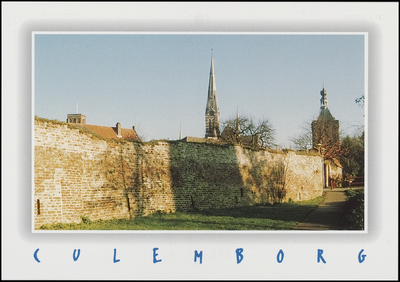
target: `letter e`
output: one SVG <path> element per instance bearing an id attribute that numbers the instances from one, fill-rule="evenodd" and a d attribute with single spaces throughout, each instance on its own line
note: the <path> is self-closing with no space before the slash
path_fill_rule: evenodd
<path id="1" fill-rule="evenodd" d="M 153 248 L 153 263 L 157 263 L 163 261 L 161 259 L 157 260 L 156 257 L 159 255 L 155 252 L 160 248 Z"/>

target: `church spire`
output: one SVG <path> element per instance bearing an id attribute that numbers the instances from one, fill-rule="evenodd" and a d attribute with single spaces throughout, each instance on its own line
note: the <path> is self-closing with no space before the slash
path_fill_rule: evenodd
<path id="1" fill-rule="evenodd" d="M 326 109 L 328 109 L 328 103 L 327 92 L 324 87 L 323 88 L 320 93 L 321 94 L 321 98 L 320 100 L 321 104 L 320 108 L 321 110 Z"/>
<path id="2" fill-rule="evenodd" d="M 216 91 L 215 77 L 214 70 L 214 63 L 213 58 L 211 52 L 211 63 L 209 81 L 208 94 L 207 98 L 206 111 L 206 137 L 212 137 L 214 138 L 219 137 L 220 133 L 219 124 L 219 117 L 220 115 Z"/>
<path id="3" fill-rule="evenodd" d="M 216 87 L 214 69 L 214 65 L 213 58 L 211 58 L 211 63 L 209 80 L 208 97 L 207 103 L 207 107 L 206 111 L 209 110 L 219 111 L 217 98 L 216 91 Z"/>
<path id="4" fill-rule="evenodd" d="M 323 89 L 320 92 L 321 97 L 320 102 L 320 113 L 319 118 L 327 118 L 335 120 L 331 113 L 328 107 L 328 103 L 327 92 L 323 85 Z"/>
<path id="5" fill-rule="evenodd" d="M 237 106 L 237 111 L 236 124 L 236 128 L 237 134 L 240 134 L 240 122 L 238 108 Z"/>

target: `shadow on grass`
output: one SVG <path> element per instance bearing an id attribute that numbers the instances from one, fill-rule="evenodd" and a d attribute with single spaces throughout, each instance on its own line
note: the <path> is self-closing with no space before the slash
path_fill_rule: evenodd
<path id="1" fill-rule="evenodd" d="M 221 216 L 239 218 L 248 218 L 266 219 L 286 221 L 300 221 L 304 220 L 307 216 L 309 214 L 316 209 L 319 205 L 308 205 L 292 204 L 282 203 L 284 204 L 266 205 L 258 205 L 237 207 L 231 208 L 212 209 L 193 211 L 187 213 L 196 214 L 208 216 Z"/>
<path id="2" fill-rule="evenodd" d="M 179 212 L 171 214 L 155 214 L 145 217 L 135 218 L 131 224 L 133 229 L 160 230 L 291 230 L 298 222 L 302 221 L 313 211 L 319 206 L 317 205 L 287 204 L 268 205 L 261 205 L 245 206 L 232 208 L 210 209 L 185 212 Z"/>
<path id="3" fill-rule="evenodd" d="M 311 203 L 287 203 L 271 205 L 262 205 L 244 206 L 232 208 L 211 209 L 186 212 L 166 213 L 157 213 L 143 217 L 139 216 L 129 220 L 121 219 L 104 220 L 83 222 L 78 224 L 61 224 L 50 226 L 43 226 L 42 229 L 49 229 L 58 230 L 62 229 L 77 230 L 176 230 L 291 230 L 297 223 L 302 221 L 313 211 L 318 207 L 320 199 Z"/>
<path id="4" fill-rule="evenodd" d="M 248 220 L 244 222 L 239 218 L 233 218 L 229 219 L 225 218 L 221 219 L 221 220 L 209 218 L 207 220 L 197 219 L 192 218 L 189 222 L 185 219 L 172 218 L 164 219 L 163 218 L 163 222 L 159 222 L 158 226 L 154 225 L 154 222 L 149 228 L 145 230 L 290 230 L 297 222 L 284 222 L 273 220 L 263 219 L 259 219 L 251 221 Z M 144 228 L 146 226 L 139 223 L 140 228 Z"/>

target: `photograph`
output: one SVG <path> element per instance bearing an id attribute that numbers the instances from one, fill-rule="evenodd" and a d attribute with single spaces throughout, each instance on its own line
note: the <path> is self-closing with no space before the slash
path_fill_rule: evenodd
<path id="1" fill-rule="evenodd" d="M 366 33 L 207 33 L 199 34 L 177 33 L 34 33 L 32 43 L 33 50 L 34 152 L 34 230 L 246 230 L 366 230 L 364 200 L 365 178 L 364 120 L 367 115 L 364 108 L 367 90 L 365 79 L 367 68 L 366 47 L 368 43 Z"/>

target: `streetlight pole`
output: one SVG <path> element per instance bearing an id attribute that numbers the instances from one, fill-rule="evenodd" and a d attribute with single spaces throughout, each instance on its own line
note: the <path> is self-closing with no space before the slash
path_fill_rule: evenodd
<path id="1" fill-rule="evenodd" d="M 318 148 L 318 153 L 321 154 L 322 160 L 322 187 L 324 190 L 325 186 L 325 179 L 324 174 L 325 176 L 324 160 L 324 156 L 323 152 L 326 150 L 323 148 L 321 143 L 319 143 L 317 144 Z"/>
<path id="2" fill-rule="evenodd" d="M 325 186 L 325 173 L 324 158 L 324 154 L 325 148 L 321 147 L 322 163 L 322 187 L 324 190 Z"/>

